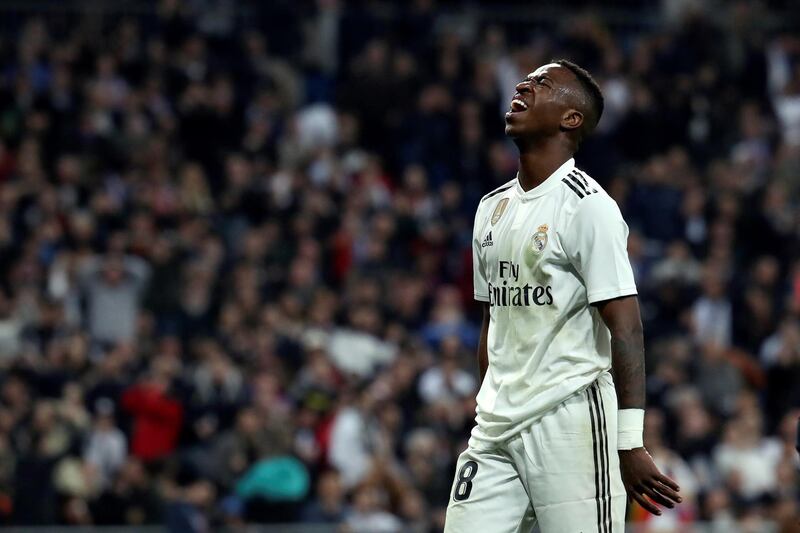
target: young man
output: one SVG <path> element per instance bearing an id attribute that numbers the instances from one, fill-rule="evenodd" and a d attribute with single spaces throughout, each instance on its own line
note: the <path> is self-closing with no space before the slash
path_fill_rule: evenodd
<path id="1" fill-rule="evenodd" d="M 590 177 L 575 167 L 573 156 L 583 138 L 595 128 L 603 111 L 603 96 L 597 84 L 584 69 L 564 59 L 540 67 L 518 84 L 506 118 L 506 132 L 520 149 L 520 168 L 516 178 L 484 196 L 478 207 L 473 232 L 474 297 L 485 305 L 478 355 L 482 385 L 477 397 L 476 422 L 467 450 L 459 457 L 444 529 L 450 533 L 480 532 L 495 533 L 530 531 L 537 522 L 543 533 L 624 531 L 626 493 L 652 513 L 661 514 L 654 502 L 672 508 L 680 499 L 676 483 L 660 473 L 642 444 L 645 386 L 642 329 L 634 280 L 626 249 L 628 229 L 614 200 Z"/>

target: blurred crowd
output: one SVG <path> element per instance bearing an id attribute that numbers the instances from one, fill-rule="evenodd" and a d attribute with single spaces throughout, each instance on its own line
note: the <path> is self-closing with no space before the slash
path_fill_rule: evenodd
<path id="1" fill-rule="evenodd" d="M 471 221 L 480 196 L 515 176 L 517 151 L 503 135 L 503 117 L 518 79 L 553 57 L 568 57 L 593 72 L 605 92 L 606 111 L 596 135 L 583 146 L 577 162 L 614 196 L 631 228 L 629 251 L 640 293 L 647 349 L 648 401 L 645 442 L 658 464 L 681 485 L 684 504 L 656 519 L 634 507 L 629 518 L 654 531 L 680 531 L 688 521 L 710 521 L 718 531 L 733 531 L 735 521 L 756 532 L 766 522 L 789 523 L 798 512 L 799 472 L 793 441 L 800 405 L 800 26 L 791 18 L 779 21 L 761 2 L 663 2 L 655 26 L 631 21 L 612 25 L 589 9 L 555 9 L 549 18 L 480 18 L 480 4 L 453 2 L 162 0 L 149 12 L 127 16 L 57 12 L 6 19 L 0 38 L 0 524 L 169 524 L 175 531 L 207 531 L 251 521 L 335 524 L 350 533 L 432 532 L 441 530 L 456 456 L 465 446 L 473 422 L 477 367 L 475 357 L 480 310 L 471 299 Z"/>

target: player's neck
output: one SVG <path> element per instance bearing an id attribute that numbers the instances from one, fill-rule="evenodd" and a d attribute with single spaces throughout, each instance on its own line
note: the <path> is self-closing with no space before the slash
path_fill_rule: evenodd
<path id="1" fill-rule="evenodd" d="M 557 170 L 561 165 L 574 156 L 571 152 L 551 146 L 546 149 L 536 149 L 520 150 L 518 179 L 521 187 L 526 191 L 531 190 L 543 182 Z"/>

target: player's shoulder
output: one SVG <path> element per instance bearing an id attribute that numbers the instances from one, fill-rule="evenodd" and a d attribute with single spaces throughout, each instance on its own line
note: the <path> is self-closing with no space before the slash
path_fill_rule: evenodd
<path id="1" fill-rule="evenodd" d="M 486 201 L 499 196 L 506 192 L 510 191 L 517 181 L 516 177 L 511 180 L 507 182 L 486 194 L 482 197 L 479 203 L 479 208 L 486 203 Z"/>
<path id="2" fill-rule="evenodd" d="M 491 219 L 499 219 L 505 211 L 510 201 L 510 196 L 514 194 L 513 188 L 516 182 L 515 178 L 496 188 L 483 196 L 478 203 L 475 213 L 475 219 L 474 231 L 478 231 L 482 227 L 487 224 L 490 219 L 490 213 L 492 213 Z M 494 220 L 493 225 L 498 220 Z"/>
<path id="3" fill-rule="evenodd" d="M 614 218 L 621 217 L 619 207 L 613 198 L 604 190 L 602 186 L 587 173 L 575 167 L 561 181 L 564 203 L 564 214 L 568 220 L 573 219 L 576 214 L 581 213 L 581 218 L 598 219 L 604 219 L 610 216 Z"/>
<path id="4" fill-rule="evenodd" d="M 592 196 L 610 198 L 604 189 L 586 172 L 576 167 L 574 167 L 569 173 L 562 177 L 561 181 L 562 185 L 562 189 L 566 194 L 566 198 L 576 204 L 580 203 L 584 200 Z"/>

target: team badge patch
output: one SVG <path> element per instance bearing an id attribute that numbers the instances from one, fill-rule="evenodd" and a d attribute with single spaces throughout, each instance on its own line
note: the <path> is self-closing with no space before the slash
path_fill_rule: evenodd
<path id="1" fill-rule="evenodd" d="M 537 254 L 541 254 L 547 244 L 548 240 L 547 232 L 549 228 L 547 224 L 542 224 L 537 228 L 537 232 L 532 236 L 531 241 L 531 248 L 533 252 Z"/>
<path id="2" fill-rule="evenodd" d="M 494 225 L 497 223 L 504 213 L 506 209 L 509 199 L 503 197 L 497 205 L 495 209 L 491 218 L 491 224 Z"/>

